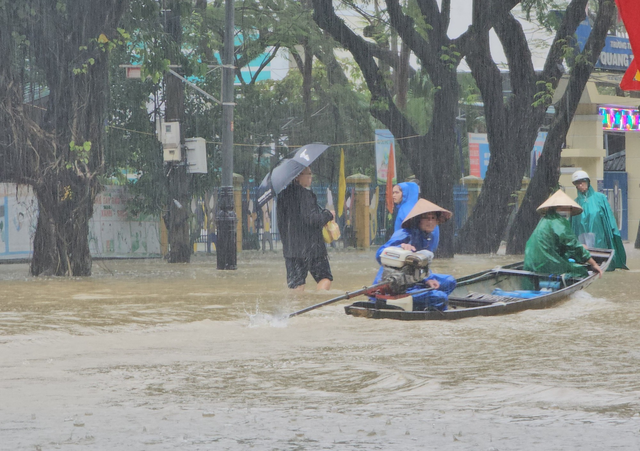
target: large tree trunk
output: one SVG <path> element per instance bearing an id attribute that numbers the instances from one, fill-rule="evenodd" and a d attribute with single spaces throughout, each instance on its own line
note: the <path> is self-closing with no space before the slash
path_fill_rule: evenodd
<path id="1" fill-rule="evenodd" d="M 38 200 L 39 212 L 34 242 L 34 257 L 31 262 L 31 274 L 36 275 L 61 276 L 63 275 L 86 276 L 91 275 L 92 261 L 88 243 L 89 227 L 89 220 L 93 213 L 93 206 L 98 185 L 71 175 L 68 186 L 61 182 L 60 177 L 36 187 L 35 193 Z"/>
<path id="2" fill-rule="evenodd" d="M 302 56 L 298 53 L 291 53 L 302 76 L 302 100 L 304 109 L 303 114 L 303 125 L 302 130 L 297 137 L 298 143 L 303 144 L 310 142 L 312 138 L 312 110 L 313 106 L 312 101 L 312 95 L 313 78 L 312 74 L 313 68 L 313 60 L 314 54 L 308 39 L 304 38 L 302 44 Z"/>
<path id="3" fill-rule="evenodd" d="M 415 52 L 422 64 L 424 72 L 429 74 L 435 87 L 433 118 L 427 134 L 423 136 L 418 134 L 413 126 L 394 101 L 387 82 L 381 70 L 380 61 L 394 61 L 390 58 L 383 59 L 387 50 L 365 40 L 348 28 L 337 15 L 330 0 L 313 0 L 315 22 L 352 54 L 363 74 L 371 95 L 370 111 L 372 115 L 391 131 L 421 182 L 423 196 L 447 209 L 453 210 L 453 200 L 455 136 L 455 111 L 457 103 L 458 86 L 456 72 L 461 56 L 456 50 L 455 42 L 448 39 L 446 33 L 449 16 L 449 1 L 444 1 L 441 12 L 434 1 L 424 5 L 423 15 L 425 21 L 431 28 L 428 41 L 419 34 L 413 20 L 403 12 L 398 0 L 386 0 L 392 26 L 406 45 Z M 438 255 L 446 257 L 453 257 L 453 222 L 443 225 Z M 397 70 L 398 55 L 393 66 Z"/>
<path id="4" fill-rule="evenodd" d="M 2 113 L 9 139 L 0 143 L 0 156 L 5 164 L 3 176 L 7 181 L 32 185 L 38 199 L 40 213 L 36 232 L 31 270 L 32 274 L 69 275 L 85 276 L 91 274 L 91 258 L 88 241 L 88 226 L 99 184 L 97 177 L 104 171 L 103 136 L 108 90 L 108 62 L 109 46 L 120 37 L 116 28 L 128 2 L 124 0 L 72 0 L 53 2 L 41 0 L 27 0 L 4 7 L 1 27 L 7 31 L 8 44 L 2 47 L 2 58 L 4 62 L 3 83 L 9 70 L 25 70 L 18 76 L 8 76 L 16 85 L 10 87 Z M 26 83 L 38 84 L 49 89 L 45 113 L 37 118 L 25 110 L 21 93 Z M 28 52 L 19 53 L 20 48 L 13 39 L 22 33 L 30 43 Z M 20 17 L 26 10 L 29 20 Z M 36 78 L 36 72 L 43 74 L 44 79 Z"/>
<path id="5" fill-rule="evenodd" d="M 553 192 L 557 189 L 560 172 L 560 161 L 563 143 L 589 77 L 604 45 L 607 32 L 615 16 L 615 4 L 608 0 L 600 0 L 598 14 L 591 33 L 580 58 L 576 58 L 576 64 L 571 72 L 567 88 L 561 99 L 556 103 L 556 112 L 541 154 L 536 167 L 536 171 L 515 218 L 514 225 L 509 232 L 507 243 L 507 254 L 520 254 L 524 252 L 526 242 L 536 226 L 539 218 L 536 209 Z"/>
<path id="6" fill-rule="evenodd" d="M 189 263 L 192 252 L 190 240 L 190 230 L 189 226 L 190 210 L 190 198 L 189 194 L 190 174 L 187 174 L 185 166 L 178 166 L 176 165 L 171 167 L 170 172 L 167 177 L 168 181 L 168 191 L 169 195 L 168 204 L 168 212 L 164 217 L 165 225 L 167 226 L 170 249 L 168 259 L 168 263 Z"/>
<path id="7" fill-rule="evenodd" d="M 190 237 L 189 219 L 190 215 L 190 189 L 191 175 L 187 173 L 186 156 L 183 151 L 182 160 L 177 165 L 172 162 L 167 163 L 167 188 L 168 193 L 167 206 L 168 211 L 164 218 L 168 233 L 169 247 L 168 263 L 189 263 L 192 252 Z M 184 108 L 184 86 L 182 80 L 171 74 L 166 74 L 165 79 L 166 106 L 165 113 L 165 120 L 178 122 L 183 126 Z M 168 52 L 171 57 L 172 64 L 179 64 L 182 41 L 181 17 L 178 1 L 173 0 L 169 5 L 170 9 L 166 11 L 166 31 L 173 42 Z M 185 133 L 181 125 L 181 135 Z M 181 136 L 181 145 L 185 138 Z"/>
<path id="8" fill-rule="evenodd" d="M 481 192 L 473 211 L 458 236 L 456 251 L 460 253 L 492 253 L 497 251 L 504 237 L 511 208 L 512 194 L 519 189 L 529 163 L 529 155 L 551 99 L 551 92 L 555 89 L 562 74 L 560 68 L 567 37 L 573 34 L 584 14 L 586 0 L 574 0 L 567 10 L 548 55 L 543 71 L 537 75 L 533 64 L 527 39 L 520 23 L 510 12 L 511 5 L 497 3 L 491 8 L 474 8 L 474 23 L 493 23 L 495 31 L 503 45 L 509 66 L 509 75 L 513 94 L 505 103 L 500 73 L 490 54 L 488 30 L 476 33 L 470 43 L 467 60 L 483 97 L 491 157 Z"/>
<path id="9" fill-rule="evenodd" d="M 458 85 L 455 69 L 451 71 L 446 68 L 442 68 L 435 77 L 431 76 L 435 86 L 441 88 L 434 94 L 434 111 L 438 113 L 433 115 L 429 130 L 425 138 L 426 143 L 415 142 L 411 139 L 401 143 L 402 147 L 410 158 L 412 168 L 417 168 L 416 175 L 420 182 L 422 196 L 453 212 L 453 189 L 456 177 L 455 164 L 454 166 L 456 144 L 455 123 L 458 94 Z M 437 257 L 454 257 L 454 227 L 455 221 L 451 220 L 440 226 L 440 242 L 436 253 Z"/>
<path id="10" fill-rule="evenodd" d="M 403 110 L 406 106 L 408 86 L 409 76 L 408 78 L 409 70 L 410 49 L 404 42 L 401 44 L 400 57 L 400 61 L 398 69 L 396 73 L 396 79 L 397 93 L 396 95 L 398 107 Z"/>

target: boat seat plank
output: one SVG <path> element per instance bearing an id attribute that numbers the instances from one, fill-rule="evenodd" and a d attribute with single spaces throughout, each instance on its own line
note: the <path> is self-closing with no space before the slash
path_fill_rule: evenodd
<path id="1" fill-rule="evenodd" d="M 460 297 L 454 296 L 449 296 L 449 302 L 456 304 L 490 305 L 498 302 L 502 302 L 507 303 L 521 300 L 521 298 L 517 298 L 506 296 L 495 295 L 483 293 L 472 292 L 465 296 Z"/>
<path id="2" fill-rule="evenodd" d="M 511 269 L 500 268 L 493 271 L 494 273 L 499 274 L 514 275 L 530 277 L 543 278 L 547 278 L 548 276 L 543 274 L 539 274 L 531 271 Z"/>

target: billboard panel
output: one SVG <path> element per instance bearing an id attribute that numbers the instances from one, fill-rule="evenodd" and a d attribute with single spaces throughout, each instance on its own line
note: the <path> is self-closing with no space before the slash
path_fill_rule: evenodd
<path id="1" fill-rule="evenodd" d="M 470 175 L 482 178 L 484 179 L 490 158 L 490 151 L 486 133 L 470 133 L 468 134 L 470 169 Z"/>
<path id="2" fill-rule="evenodd" d="M 398 166 L 395 163 L 395 155 L 397 151 L 397 148 L 394 137 L 389 130 L 383 129 L 375 129 L 375 146 L 376 162 L 377 180 L 378 184 L 385 184 L 387 180 L 387 175 L 389 164 L 389 155 L 391 146 L 393 143 L 394 153 L 394 159 L 393 164 L 394 172 L 391 176 L 394 184 L 396 183 L 396 179 L 397 171 L 394 169 Z"/>

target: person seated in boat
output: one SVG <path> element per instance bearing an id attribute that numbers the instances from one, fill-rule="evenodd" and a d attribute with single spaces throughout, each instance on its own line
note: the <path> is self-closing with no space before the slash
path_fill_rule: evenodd
<path id="1" fill-rule="evenodd" d="M 385 248 L 392 246 L 397 246 L 414 252 L 422 250 L 427 250 L 435 253 L 439 242 L 438 235 L 434 234 L 436 227 L 452 218 L 452 213 L 424 199 L 419 199 L 416 204 L 407 215 L 402 224 L 402 228 L 396 231 L 386 243 L 379 248 L 376 254 L 376 260 L 381 263 L 380 257 Z M 414 310 L 447 310 L 448 296 L 456 286 L 456 280 L 451 275 L 437 274 L 430 272 L 429 276 L 407 291 L 407 295 L 431 287 L 431 291 L 413 295 Z M 383 271 L 382 265 L 373 283 L 380 283 Z"/>
<path id="2" fill-rule="evenodd" d="M 602 270 L 592 257 L 588 250 L 579 242 L 568 219 L 572 216 L 582 214 L 582 208 L 561 190 L 558 190 L 535 210 L 543 216 L 526 244 L 524 260 L 524 269 L 542 274 L 564 275 L 574 278 L 583 278 L 589 274 L 585 263 L 602 277 Z"/>

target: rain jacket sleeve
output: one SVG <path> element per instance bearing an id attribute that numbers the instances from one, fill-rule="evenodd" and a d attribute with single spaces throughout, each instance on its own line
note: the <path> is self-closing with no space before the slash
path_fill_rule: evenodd
<path id="1" fill-rule="evenodd" d="M 319 229 L 329 222 L 333 217 L 330 211 L 319 206 L 316 198 L 311 191 L 307 190 L 309 195 L 304 196 L 305 198 L 300 207 L 300 213 L 303 224 L 310 227 Z"/>
<path id="2" fill-rule="evenodd" d="M 431 239 L 432 237 L 431 243 L 427 246 L 427 250 L 429 250 L 434 253 L 436 252 L 439 242 L 439 226 L 436 226 L 434 230 L 431 234 Z"/>
<path id="3" fill-rule="evenodd" d="M 387 247 L 394 246 L 399 246 L 403 243 L 409 243 L 411 238 L 409 230 L 401 228 L 392 234 L 390 239 L 384 244 L 380 247 L 376 253 L 376 259 L 379 264 L 381 264 L 380 257 L 382 253 Z"/>
<path id="4" fill-rule="evenodd" d="M 395 232 L 387 242 L 380 247 L 376 253 L 376 260 L 381 264 L 380 256 L 384 249 L 391 246 L 399 246 L 404 243 L 412 244 L 417 250 L 428 250 L 435 253 L 438 245 L 439 237 L 439 229 L 437 226 L 433 233 L 422 232 L 416 229 L 406 229 L 402 228 Z"/>
<path id="5" fill-rule="evenodd" d="M 284 247 L 286 247 L 288 243 L 288 229 L 287 220 L 290 216 L 289 211 L 291 204 L 291 195 L 289 187 L 288 187 L 277 195 L 276 210 L 276 219 L 280 237 Z"/>

